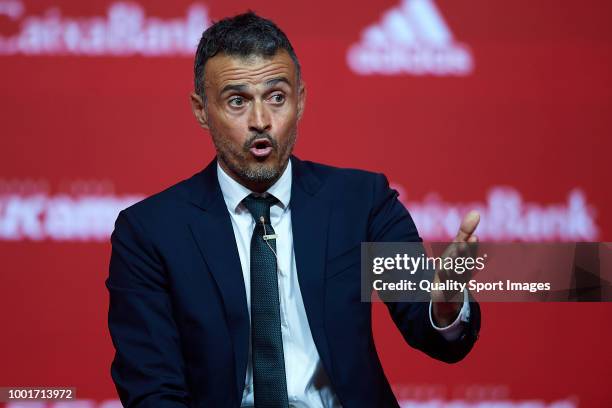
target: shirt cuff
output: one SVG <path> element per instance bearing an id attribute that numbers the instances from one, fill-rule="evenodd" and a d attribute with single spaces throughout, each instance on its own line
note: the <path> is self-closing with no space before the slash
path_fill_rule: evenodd
<path id="1" fill-rule="evenodd" d="M 439 327 L 434 323 L 432 315 L 432 302 L 430 299 L 429 310 L 429 314 L 431 325 L 448 341 L 453 341 L 459 338 L 463 329 L 461 322 L 469 322 L 470 312 L 469 298 L 467 290 L 464 290 L 464 300 L 463 305 L 457 317 L 450 325 L 443 327 Z"/>

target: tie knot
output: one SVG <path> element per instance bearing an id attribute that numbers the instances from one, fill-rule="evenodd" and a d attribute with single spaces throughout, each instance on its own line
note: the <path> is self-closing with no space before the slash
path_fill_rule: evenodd
<path id="1" fill-rule="evenodd" d="M 261 217 L 263 217 L 266 224 L 270 224 L 270 207 L 279 201 L 273 196 L 269 194 L 265 197 L 261 196 L 256 196 L 251 194 L 243 200 L 244 205 L 249 211 L 254 219 L 256 223 L 261 223 Z"/>

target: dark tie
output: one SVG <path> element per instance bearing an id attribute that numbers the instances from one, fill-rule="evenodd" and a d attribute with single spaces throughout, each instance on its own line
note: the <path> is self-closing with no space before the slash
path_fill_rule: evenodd
<path id="1" fill-rule="evenodd" d="M 270 222 L 270 207 L 278 201 L 275 197 L 269 195 L 265 197 L 258 197 L 251 194 L 242 201 L 251 214 L 256 223 L 251 242 L 250 262 L 251 298 L 251 335 L 253 368 L 254 402 L 256 408 L 288 408 L 288 401 L 282 341 L 278 286 L 275 238 L 263 236 L 275 234 Z"/>

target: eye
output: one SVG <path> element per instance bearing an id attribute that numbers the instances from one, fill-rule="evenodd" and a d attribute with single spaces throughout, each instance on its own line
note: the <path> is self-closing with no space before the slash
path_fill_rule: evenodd
<path id="1" fill-rule="evenodd" d="M 239 96 L 234 96 L 236 97 L 232 97 L 228 102 L 229 105 L 233 107 L 241 107 L 243 106 L 245 102 L 244 98 L 243 98 Z"/>
<path id="2" fill-rule="evenodd" d="M 271 96 L 271 101 L 276 104 L 282 104 L 285 100 L 285 95 L 281 93 L 276 93 Z"/>

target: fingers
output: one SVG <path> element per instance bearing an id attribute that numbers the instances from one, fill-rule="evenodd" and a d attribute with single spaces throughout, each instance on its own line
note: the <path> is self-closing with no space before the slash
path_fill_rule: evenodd
<path id="1" fill-rule="evenodd" d="M 480 220 L 480 215 L 476 210 L 472 210 L 466 214 L 462 221 L 458 232 L 453 242 L 470 242 L 469 239 L 472 235 L 476 228 Z"/>

